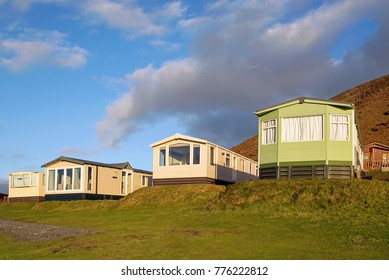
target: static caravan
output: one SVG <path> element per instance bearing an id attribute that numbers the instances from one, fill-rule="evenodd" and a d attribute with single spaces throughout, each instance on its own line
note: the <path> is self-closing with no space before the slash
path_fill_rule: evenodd
<path id="1" fill-rule="evenodd" d="M 109 164 L 61 156 L 58 158 L 42 166 L 46 171 L 47 184 L 46 185 L 45 200 L 69 200 L 92 199 L 119 199 L 141 188 L 151 186 L 152 182 L 152 172 L 132 168 L 128 162 L 124 163 Z"/>
<path id="2" fill-rule="evenodd" d="M 176 134 L 172 136 L 157 142 L 151 145 L 153 149 L 153 185 L 164 185 L 194 183 L 219 183 L 223 184 L 237 182 L 237 181 L 258 179 L 258 166 L 257 162 L 238 154 L 234 152 L 205 140 L 180 134 Z"/>
<path id="3" fill-rule="evenodd" d="M 377 142 L 373 142 L 368 144 L 364 146 L 364 170 L 379 169 L 382 171 L 389 171 L 389 146 Z"/>
<path id="4" fill-rule="evenodd" d="M 8 202 L 39 202 L 44 200 L 45 192 L 45 174 L 42 172 L 15 172 L 9 174 L 9 191 Z"/>
<path id="5" fill-rule="evenodd" d="M 258 158 L 260 165 L 260 178 L 269 178 L 284 179 L 309 177 L 314 178 L 351 178 L 360 174 L 363 166 L 363 152 L 361 144 L 361 137 L 358 128 L 354 104 L 302 97 L 287 102 L 256 111 L 259 122 Z"/>

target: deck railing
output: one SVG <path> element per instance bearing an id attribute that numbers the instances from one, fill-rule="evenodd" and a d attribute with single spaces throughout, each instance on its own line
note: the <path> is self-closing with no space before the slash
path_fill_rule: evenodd
<path id="1" fill-rule="evenodd" d="M 389 161 L 387 160 L 373 160 L 369 161 L 365 160 L 364 163 L 364 170 L 379 169 L 381 169 L 383 167 L 389 167 Z"/>

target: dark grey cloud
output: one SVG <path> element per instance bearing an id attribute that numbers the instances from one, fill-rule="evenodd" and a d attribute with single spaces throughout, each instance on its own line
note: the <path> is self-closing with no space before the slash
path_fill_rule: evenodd
<path id="1" fill-rule="evenodd" d="M 0 179 L 0 192 L 3 193 L 8 193 L 8 180 L 6 179 Z"/>
<path id="2" fill-rule="evenodd" d="M 135 71 L 126 76 L 132 86 L 128 91 L 108 106 L 105 118 L 96 125 L 99 139 L 110 147 L 117 144 L 128 136 L 149 125 L 170 118 L 177 118 L 187 129 L 186 133 L 228 146 L 233 145 L 257 133 L 256 118 L 252 111 L 299 96 L 307 96 L 329 98 L 350 87 L 387 73 L 389 66 L 389 60 L 385 52 L 388 48 L 388 27 L 389 9 L 383 0 L 357 1 L 323 1 L 313 8 L 308 6 L 311 1 L 298 1 L 296 6 L 280 1 L 219 1 L 209 6 L 202 17 L 183 20 L 180 26 L 192 34 L 191 57 L 169 61 L 159 67 L 148 66 Z M 377 32 L 367 39 L 364 45 L 357 47 L 351 45 L 346 49 L 341 57 L 334 57 L 330 54 L 343 35 L 363 21 L 373 21 L 378 27 Z"/>

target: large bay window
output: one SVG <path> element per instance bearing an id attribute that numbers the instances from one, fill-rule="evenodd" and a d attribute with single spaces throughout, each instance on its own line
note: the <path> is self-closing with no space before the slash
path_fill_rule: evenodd
<path id="1" fill-rule="evenodd" d="M 75 168 L 53 169 L 48 170 L 48 190 L 51 191 L 77 190 L 81 190 L 81 167 L 73 167 Z"/>
<path id="2" fill-rule="evenodd" d="M 201 165 L 201 146 L 197 144 L 182 143 L 178 143 L 159 148 L 159 166 L 163 167 L 169 165 L 169 166 L 188 165 Z"/>
<path id="3" fill-rule="evenodd" d="M 274 120 L 263 121 L 262 124 L 262 144 L 266 145 L 267 144 L 271 144 L 276 143 L 276 126 L 277 122 L 275 118 Z"/>
<path id="4" fill-rule="evenodd" d="M 282 118 L 281 139 L 282 142 L 292 142 L 315 141 L 320 141 L 324 139 L 324 128 L 323 123 L 324 125 L 323 118 L 325 118 L 321 115 L 319 116 L 308 116 L 300 117 Z"/>
<path id="5" fill-rule="evenodd" d="M 331 115 L 331 140 L 334 140 L 347 141 L 350 139 L 350 135 L 349 122 L 350 116 L 348 115 Z"/>
<path id="6" fill-rule="evenodd" d="M 172 165 L 189 165 L 190 163 L 190 146 L 187 144 L 178 144 L 176 145 L 171 145 L 169 148 L 169 164 Z"/>

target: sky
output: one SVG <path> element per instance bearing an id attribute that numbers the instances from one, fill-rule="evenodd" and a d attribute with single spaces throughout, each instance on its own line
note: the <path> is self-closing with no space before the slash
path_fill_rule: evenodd
<path id="1" fill-rule="evenodd" d="M 252 113 L 259 109 L 302 96 L 328 99 L 347 89 L 389 73 L 389 6 L 387 0 L 343 1 L 317 0 L 257 0 L 182 1 L 90 0 L 82 1 L 60 0 L 0 0 L 0 192 L 7 192 L 8 173 L 19 171 L 42 171 L 42 165 L 62 155 L 108 163 L 129 162 L 134 168 L 152 170 L 152 153 L 151 144 L 177 132 L 205 139 L 228 148 L 232 147 L 257 133 L 257 117 Z"/>

